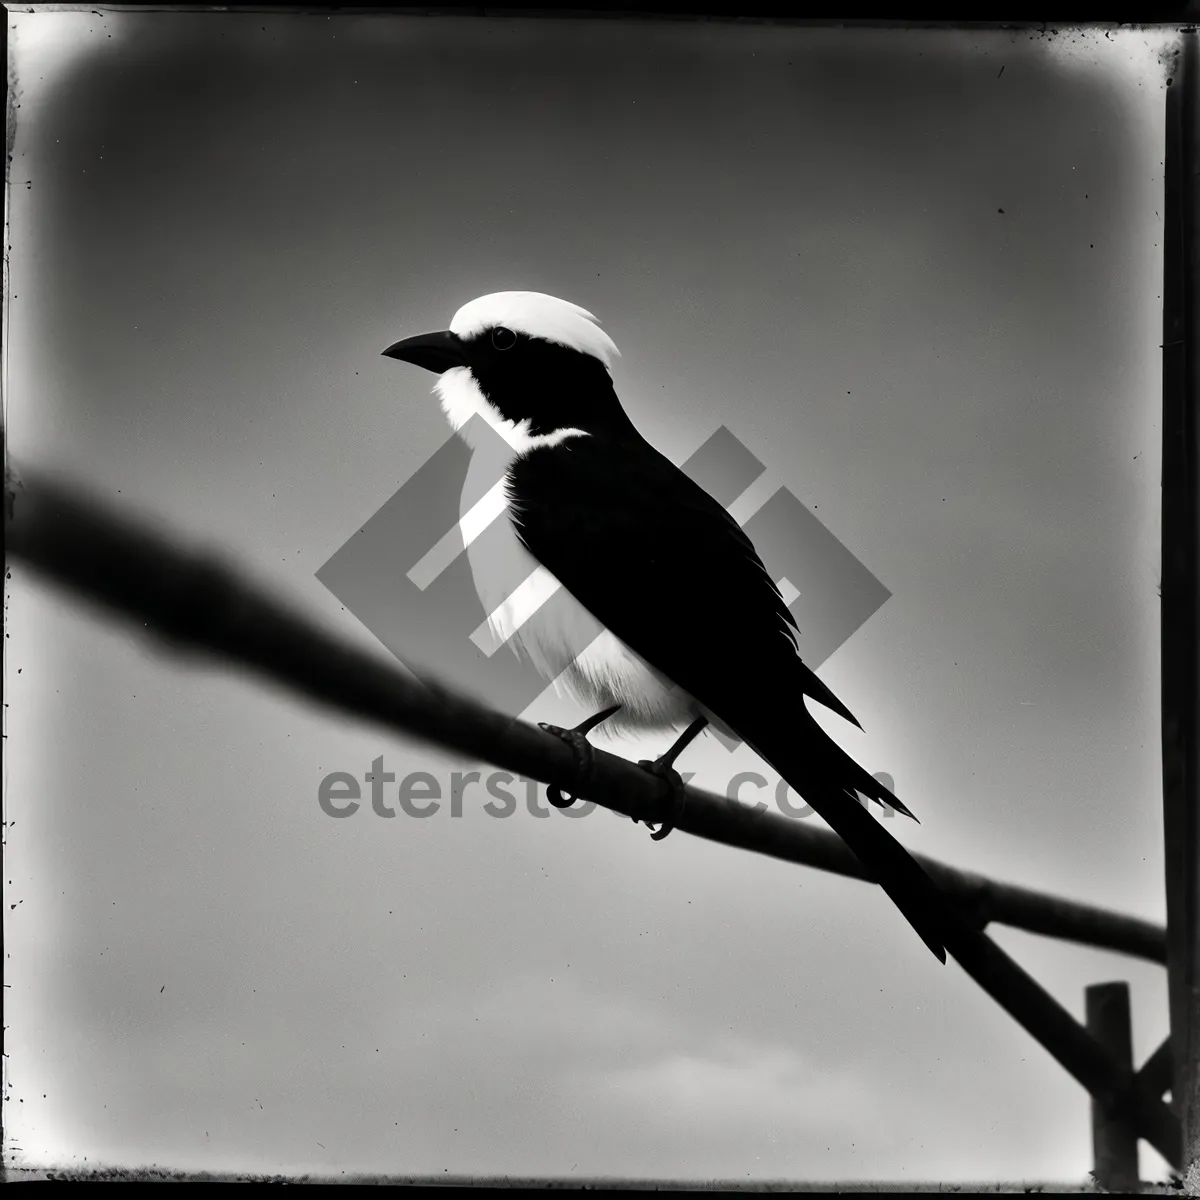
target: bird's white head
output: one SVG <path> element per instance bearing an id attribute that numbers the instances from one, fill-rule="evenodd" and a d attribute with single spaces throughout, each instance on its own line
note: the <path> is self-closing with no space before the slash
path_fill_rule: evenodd
<path id="1" fill-rule="evenodd" d="M 382 353 L 438 373 L 440 377 L 434 389 L 453 428 L 464 431 L 471 417 L 479 415 L 517 450 L 554 442 L 626 419 L 612 389 L 610 367 L 620 351 L 588 310 L 567 301 L 538 292 L 509 291 L 488 294 L 466 303 L 455 313 L 448 330 L 404 339 Z"/>
<path id="2" fill-rule="evenodd" d="M 609 367 L 620 352 L 609 335 L 602 330 L 595 315 L 575 304 L 543 293 L 524 291 L 509 291 L 488 294 L 471 301 L 458 310 L 450 323 L 449 330 L 463 340 L 468 340 L 497 328 L 502 328 L 589 355 Z"/>

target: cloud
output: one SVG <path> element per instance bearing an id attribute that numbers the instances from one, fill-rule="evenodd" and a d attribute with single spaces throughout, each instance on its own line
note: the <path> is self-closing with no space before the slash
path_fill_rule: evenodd
<path id="1" fill-rule="evenodd" d="M 630 1116 L 673 1129 L 686 1127 L 692 1132 L 741 1138 L 748 1129 L 770 1129 L 776 1136 L 790 1132 L 801 1135 L 838 1131 L 863 1118 L 872 1103 L 871 1089 L 851 1071 L 816 1068 L 790 1048 L 738 1038 L 664 1054 L 651 1062 L 588 1078 L 585 1086 Z"/>
<path id="2" fill-rule="evenodd" d="M 868 1129 L 878 1151 L 877 1131 L 887 1124 L 878 1091 L 858 1066 L 814 1064 L 778 1036 L 732 1031 L 685 1008 L 572 980 L 519 974 L 499 981 L 473 999 L 443 1000 L 405 1018 L 403 1073 L 428 1114 L 444 1114 L 452 1125 L 469 1118 L 461 1097 L 469 1089 L 474 1113 L 488 1113 L 486 1123 L 474 1122 L 472 1158 L 478 1168 L 607 1173 L 620 1161 L 622 1173 L 705 1178 L 744 1171 L 783 1173 Z M 421 1124 L 423 1135 L 441 1138 L 440 1121 Z"/>

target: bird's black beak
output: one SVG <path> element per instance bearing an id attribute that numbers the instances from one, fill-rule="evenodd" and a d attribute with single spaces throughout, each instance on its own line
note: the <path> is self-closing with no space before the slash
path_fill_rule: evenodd
<path id="1" fill-rule="evenodd" d="M 454 367 L 469 365 L 464 343 L 452 332 L 444 331 L 419 335 L 396 342 L 383 351 L 383 355 L 419 366 L 439 374 Z"/>

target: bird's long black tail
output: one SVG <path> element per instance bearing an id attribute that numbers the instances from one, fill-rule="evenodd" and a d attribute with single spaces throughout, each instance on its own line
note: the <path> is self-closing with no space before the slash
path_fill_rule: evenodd
<path id="1" fill-rule="evenodd" d="M 889 834 L 856 798 L 853 791 L 866 773 L 805 713 L 800 719 L 812 727 L 801 734 L 792 720 L 790 728 L 773 727 L 765 738 L 760 736 L 752 746 L 846 843 L 888 895 L 941 962 L 946 960 L 943 933 L 949 913 L 948 902 L 927 874 L 896 839 Z"/>

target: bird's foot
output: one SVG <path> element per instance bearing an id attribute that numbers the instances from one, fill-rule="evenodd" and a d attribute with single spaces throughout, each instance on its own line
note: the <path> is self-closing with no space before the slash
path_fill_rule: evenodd
<path id="1" fill-rule="evenodd" d="M 539 728 L 562 739 L 570 745 L 575 756 L 577 772 L 581 780 L 580 788 L 586 789 L 591 782 L 594 772 L 594 750 L 587 738 L 587 733 L 618 710 L 620 704 L 604 710 L 573 728 L 567 729 L 539 721 Z M 552 806 L 560 809 L 569 807 L 581 796 L 577 795 L 567 795 L 556 785 L 547 785 L 547 799 Z"/>
<path id="2" fill-rule="evenodd" d="M 640 760 L 638 765 L 644 770 L 667 783 L 671 791 L 672 810 L 669 816 L 660 822 L 658 830 L 651 833 L 651 840 L 661 840 L 668 836 L 683 813 L 686 802 L 685 786 L 681 776 L 664 757 L 656 760 Z M 636 824 L 641 819 L 634 815 L 633 819 Z M 652 822 L 644 821 L 649 829 Z"/>
<path id="3" fill-rule="evenodd" d="M 559 737 L 570 745 L 575 756 L 576 768 L 581 781 L 580 788 L 585 791 L 590 782 L 594 771 L 594 759 L 593 748 L 584 734 L 575 729 L 567 729 L 539 722 L 541 728 L 547 732 Z M 550 784 L 547 788 L 547 799 L 552 806 L 558 808 L 568 808 L 578 799 L 579 795 L 567 795 L 556 785 Z"/>
<path id="4" fill-rule="evenodd" d="M 660 822 L 658 831 L 651 834 L 652 840 L 662 840 L 672 831 L 683 812 L 686 801 L 685 786 L 681 777 L 673 768 L 673 764 L 680 754 L 705 728 L 709 723 L 706 717 L 701 716 L 692 721 L 667 751 L 654 761 L 640 760 L 638 765 L 651 774 L 667 782 L 671 790 L 673 803 L 671 815 L 665 820 Z M 639 817 L 633 816 L 634 823 L 638 823 Z"/>

